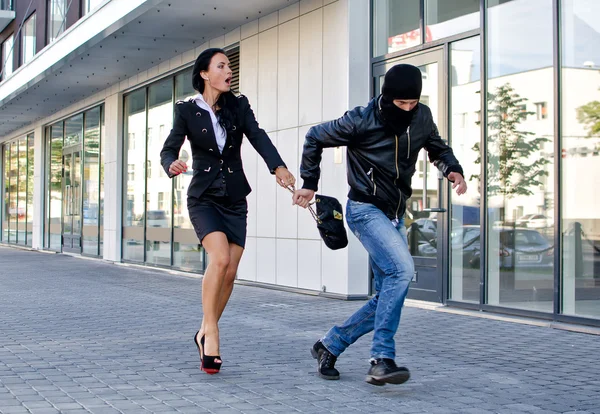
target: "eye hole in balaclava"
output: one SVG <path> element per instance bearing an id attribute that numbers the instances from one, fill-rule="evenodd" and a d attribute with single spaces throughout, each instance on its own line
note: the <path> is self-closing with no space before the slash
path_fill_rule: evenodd
<path id="1" fill-rule="evenodd" d="M 385 75 L 380 104 L 383 115 L 387 124 L 391 126 L 396 134 L 403 134 L 412 121 L 413 116 L 419 107 L 417 106 L 410 111 L 406 111 L 399 108 L 392 102 L 396 99 L 400 99 L 409 100 L 420 99 L 422 88 L 422 75 L 420 70 L 415 66 L 407 64 L 399 64 L 392 67 Z"/>

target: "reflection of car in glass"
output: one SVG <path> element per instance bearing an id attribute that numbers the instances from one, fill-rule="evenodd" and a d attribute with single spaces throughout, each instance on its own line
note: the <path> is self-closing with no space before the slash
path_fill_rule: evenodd
<path id="1" fill-rule="evenodd" d="M 165 211 L 163 210 L 149 210 L 147 213 L 147 227 L 171 227 Z"/>
<path id="2" fill-rule="evenodd" d="M 498 252 L 501 268 L 526 267 L 553 267 L 554 255 L 554 250 L 549 242 L 536 230 L 523 228 L 501 227 L 494 227 L 491 237 L 498 237 Z M 464 262 L 466 266 L 476 267 L 480 266 L 481 247 L 479 226 L 463 226 L 453 230 L 451 237 L 452 248 L 456 251 L 462 249 Z"/>
<path id="3" fill-rule="evenodd" d="M 517 227 L 538 228 L 545 228 L 553 226 L 553 220 L 544 215 L 540 214 L 527 214 L 518 219 L 517 219 L 515 223 Z"/>

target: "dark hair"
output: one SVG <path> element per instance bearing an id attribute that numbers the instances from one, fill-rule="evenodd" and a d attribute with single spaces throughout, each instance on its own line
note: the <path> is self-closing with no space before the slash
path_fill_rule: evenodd
<path id="1" fill-rule="evenodd" d="M 220 94 L 216 104 L 219 108 L 216 114 L 219 119 L 219 123 L 224 127 L 226 131 L 230 131 L 237 122 L 237 118 L 238 100 L 235 94 L 231 91 Z M 227 55 L 223 49 L 217 48 L 210 48 L 203 51 L 197 58 L 193 68 L 192 79 L 192 85 L 194 89 L 200 93 L 204 92 L 205 85 L 204 80 L 200 75 L 200 71 L 208 71 L 209 66 L 212 59 L 216 54 L 222 54 Z"/>

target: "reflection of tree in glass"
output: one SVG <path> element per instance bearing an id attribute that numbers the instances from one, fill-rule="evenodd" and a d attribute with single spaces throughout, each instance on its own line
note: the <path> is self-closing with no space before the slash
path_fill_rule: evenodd
<path id="1" fill-rule="evenodd" d="M 592 101 L 578 108 L 577 109 L 577 117 L 579 122 L 585 125 L 588 129 L 588 137 L 591 137 L 600 135 L 600 101 Z"/>
<path id="2" fill-rule="evenodd" d="M 543 143 L 551 141 L 547 138 L 541 137 L 531 138 L 534 133 L 517 129 L 520 123 L 533 113 L 522 110 L 526 99 L 519 96 L 507 82 L 496 89 L 495 93 L 488 93 L 488 164 L 487 168 L 488 180 L 487 192 L 490 196 L 501 195 L 510 198 L 521 195 L 527 196 L 533 194 L 531 189 L 542 184 L 540 178 L 549 174 L 545 167 L 549 162 L 548 158 L 535 153 L 540 151 Z M 472 149 L 481 155 L 479 142 Z M 479 175 L 472 175 L 470 179 L 480 179 Z M 480 155 L 474 163 L 481 164 Z"/>

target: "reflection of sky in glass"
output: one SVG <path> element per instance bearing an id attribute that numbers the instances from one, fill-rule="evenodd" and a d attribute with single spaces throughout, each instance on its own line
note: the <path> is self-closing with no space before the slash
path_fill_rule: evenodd
<path id="1" fill-rule="evenodd" d="M 598 45 L 600 44 L 600 1 L 594 0 L 562 0 L 562 38 L 563 66 L 574 67 L 585 67 L 587 62 L 593 63 L 596 67 L 600 66 L 600 49 Z"/>
<path id="2" fill-rule="evenodd" d="M 490 78 L 551 66 L 553 61 L 553 47 L 552 0 L 515 0 L 510 2 L 488 8 L 488 53 L 489 57 L 488 74 Z"/>

